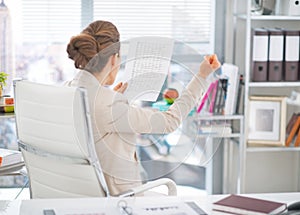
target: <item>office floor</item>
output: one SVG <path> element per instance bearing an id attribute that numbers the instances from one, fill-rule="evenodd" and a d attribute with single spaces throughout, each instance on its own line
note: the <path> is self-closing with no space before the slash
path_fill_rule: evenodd
<path id="1" fill-rule="evenodd" d="M 21 192 L 21 188 L 0 188 L 0 200 L 4 200 L 23 199 L 29 199 L 30 197 L 28 188 L 24 188 Z M 184 186 L 177 186 L 178 196 L 202 196 L 207 195 L 207 192 L 204 190 L 197 189 L 192 187 Z M 167 188 L 163 186 L 162 186 L 152 190 L 152 191 L 165 194 L 167 193 Z"/>

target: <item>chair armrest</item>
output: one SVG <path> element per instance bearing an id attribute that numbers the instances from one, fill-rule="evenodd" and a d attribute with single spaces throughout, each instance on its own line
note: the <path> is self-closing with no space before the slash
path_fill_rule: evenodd
<path id="1" fill-rule="evenodd" d="M 132 189 L 128 191 L 118 195 L 120 197 L 124 197 L 133 196 L 137 194 L 142 193 L 151 189 L 162 185 L 166 185 L 168 189 L 168 196 L 176 196 L 177 194 L 177 190 L 176 183 L 172 180 L 168 178 L 162 178 L 160 179 L 159 179 L 152 181 L 146 183 L 137 187 L 133 188 Z"/>

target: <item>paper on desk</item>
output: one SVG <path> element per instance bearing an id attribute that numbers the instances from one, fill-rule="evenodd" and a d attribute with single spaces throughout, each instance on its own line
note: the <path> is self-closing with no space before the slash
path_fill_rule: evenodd
<path id="1" fill-rule="evenodd" d="M 20 207 L 20 211 L 19 215 L 41 215 L 46 213 L 43 211 L 51 211 L 55 213 L 55 215 L 112 215 L 114 214 L 119 215 L 119 209 L 113 204 L 110 205 L 107 201 L 100 201 L 96 198 L 87 198 L 79 200 L 75 198 L 69 198 L 62 201 L 61 199 L 43 199 L 27 200 L 23 200 Z"/>
<path id="2" fill-rule="evenodd" d="M 127 97 L 129 101 L 135 100 L 152 101 L 156 101 L 168 73 L 171 58 L 173 50 L 174 40 L 169 38 L 157 37 L 139 37 L 141 38 L 136 38 L 130 41 L 129 45 L 129 49 L 128 56 L 126 61 L 124 78 L 127 83 L 128 81 L 128 86 L 124 94 Z"/>
<path id="3" fill-rule="evenodd" d="M 137 205 L 133 206 L 132 209 L 133 214 L 154 215 L 203 215 L 207 215 L 196 203 L 192 202 L 180 202 L 176 204 L 168 203 L 152 205 L 148 205 L 146 204 L 143 206 L 138 207 Z"/>

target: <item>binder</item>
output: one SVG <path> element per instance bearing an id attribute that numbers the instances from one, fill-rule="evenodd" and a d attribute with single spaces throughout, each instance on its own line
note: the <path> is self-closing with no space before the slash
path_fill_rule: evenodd
<path id="1" fill-rule="evenodd" d="M 289 0 L 289 2 L 288 15 L 293 16 L 299 16 L 300 14 L 300 8 L 299 1 L 297 0 Z"/>
<path id="2" fill-rule="evenodd" d="M 252 38 L 252 67 L 253 75 L 252 80 L 256 82 L 263 81 L 267 81 L 267 76 L 268 56 L 268 32 L 266 29 L 260 28 L 256 28 L 252 29 Z"/>
<path id="3" fill-rule="evenodd" d="M 295 30 L 285 30 L 284 49 L 284 80 L 287 81 L 297 81 L 299 78 L 298 70 L 299 66 L 299 31 Z"/>
<path id="4" fill-rule="evenodd" d="M 282 80 L 283 68 L 283 63 L 284 43 L 284 33 L 282 30 L 278 29 L 268 29 L 269 35 L 269 44 L 268 73 L 268 80 L 271 81 L 280 81 Z"/>

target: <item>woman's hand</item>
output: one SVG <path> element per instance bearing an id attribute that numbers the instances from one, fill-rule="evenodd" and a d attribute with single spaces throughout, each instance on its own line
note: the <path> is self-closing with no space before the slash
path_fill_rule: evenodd
<path id="1" fill-rule="evenodd" d="M 214 55 L 209 55 L 205 56 L 203 61 L 202 61 L 200 65 L 199 74 L 202 78 L 206 79 L 210 74 L 218 69 L 221 65 L 221 63 L 219 62 L 216 54 L 212 54 Z"/>
<path id="2" fill-rule="evenodd" d="M 128 86 L 128 83 L 123 83 L 121 82 L 117 84 L 113 89 L 115 91 L 119 92 L 120 93 L 124 93 Z"/>

